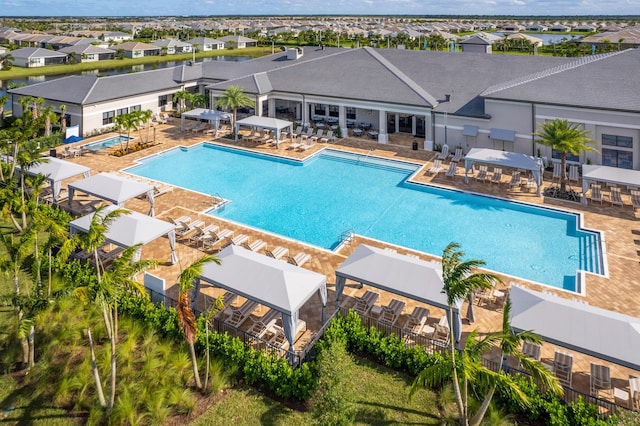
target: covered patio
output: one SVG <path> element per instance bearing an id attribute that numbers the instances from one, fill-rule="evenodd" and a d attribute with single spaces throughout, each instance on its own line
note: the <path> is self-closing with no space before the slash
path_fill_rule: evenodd
<path id="1" fill-rule="evenodd" d="M 139 244 L 145 245 L 156 239 L 166 235 L 169 241 L 169 245 L 171 249 L 171 265 L 176 264 L 178 261 L 176 250 L 176 241 L 175 226 L 168 222 L 154 218 L 129 210 L 129 214 L 123 214 L 113 220 L 108 228 L 106 235 L 106 241 L 116 245 L 125 249 Z M 97 213 L 94 212 L 70 222 L 70 233 L 73 234 L 79 232 L 88 233 L 94 216 Z M 105 215 L 117 209 L 117 206 L 107 206 L 101 210 L 101 214 Z M 135 256 L 137 260 L 141 258 L 141 247 Z"/>
<path id="2" fill-rule="evenodd" d="M 442 266 L 436 262 L 429 262 L 390 251 L 362 244 L 336 269 L 336 299 L 339 306 L 347 279 L 354 281 L 430 305 L 443 309 L 449 314 L 449 310 L 446 295 L 442 292 L 444 284 L 442 278 Z M 453 336 L 458 345 L 461 338 L 462 326 L 460 310 L 464 301 L 458 301 L 453 309 L 453 318 L 448 319 L 453 323 Z"/>
<path id="3" fill-rule="evenodd" d="M 582 191 L 585 195 L 593 182 L 600 182 L 617 185 L 625 185 L 632 188 L 638 188 L 640 185 L 640 171 L 607 166 L 593 165 L 584 164 L 582 167 Z M 583 204 L 587 204 L 587 197 L 582 197 Z"/>
<path id="4" fill-rule="evenodd" d="M 50 181 L 53 203 L 56 204 L 60 194 L 63 180 L 77 176 L 82 175 L 86 178 L 89 178 L 91 169 L 85 166 L 53 157 L 44 157 L 42 162 L 31 166 L 24 170 L 24 173 L 34 176 L 41 175 L 46 176 L 49 183 Z"/>
<path id="5" fill-rule="evenodd" d="M 236 128 L 235 135 L 236 133 L 236 141 L 240 126 L 244 126 L 267 129 L 273 130 L 276 134 L 276 147 L 279 148 L 281 130 L 287 129 L 290 134 L 293 132 L 293 123 L 289 121 L 268 117 L 252 116 L 237 121 L 235 124 Z"/>
<path id="6" fill-rule="evenodd" d="M 494 166 L 508 167 L 530 171 L 536 183 L 536 192 L 537 196 L 541 195 L 542 172 L 543 168 L 542 160 L 525 154 L 497 150 L 485 148 L 473 148 L 465 155 L 465 183 L 469 183 L 468 174 L 469 170 L 474 166 L 474 163 L 482 163 L 496 165 Z"/>
<path id="7" fill-rule="evenodd" d="M 134 198 L 146 195 L 150 204 L 149 216 L 154 216 L 154 187 L 148 184 L 107 173 L 100 173 L 70 184 L 69 185 L 69 198 L 68 202 L 70 208 L 73 200 L 74 192 L 79 191 L 110 202 L 120 207 L 124 206 L 125 202 Z"/>
<path id="8" fill-rule="evenodd" d="M 216 287 L 222 288 L 275 310 L 281 313 L 283 330 L 290 346 L 290 352 L 295 352 L 294 342 L 300 309 L 317 291 L 321 299 L 323 307 L 321 314 L 324 323 L 327 298 L 326 279 L 324 275 L 233 245 L 229 245 L 218 254 L 221 265 L 210 263 L 205 264 L 201 274 L 196 281 L 193 300 L 197 298 L 202 282 L 208 283 Z"/>

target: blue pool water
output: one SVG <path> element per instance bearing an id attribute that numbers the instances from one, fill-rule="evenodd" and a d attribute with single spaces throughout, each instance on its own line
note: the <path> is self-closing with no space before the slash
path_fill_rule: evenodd
<path id="1" fill-rule="evenodd" d="M 129 140 L 135 139 L 126 137 L 128 136 L 114 136 L 112 137 L 93 142 L 82 146 L 85 149 L 94 152 L 98 151 L 105 148 L 120 144 L 121 143 L 125 144 L 129 138 Z"/>
<path id="2" fill-rule="evenodd" d="M 327 150 L 304 163 L 265 156 L 207 144 L 203 144 L 187 149 L 173 149 L 145 160 L 141 165 L 128 169 L 130 173 L 210 194 L 217 194 L 232 201 L 224 210 L 212 214 L 326 248 L 334 248 L 342 231 L 353 229 L 355 233 L 440 256 L 448 243 L 454 241 L 460 243 L 468 259 L 485 259 L 488 269 L 573 291 L 577 269 L 602 274 L 599 232 L 577 231 L 578 216 L 570 213 L 456 191 L 406 183 L 406 179 L 417 169 L 416 165 Z"/>

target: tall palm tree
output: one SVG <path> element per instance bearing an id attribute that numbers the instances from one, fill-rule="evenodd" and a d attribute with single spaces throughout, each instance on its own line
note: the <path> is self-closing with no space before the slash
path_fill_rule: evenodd
<path id="1" fill-rule="evenodd" d="M 189 99 L 191 95 L 191 93 L 186 90 L 182 90 L 177 92 L 176 92 L 173 97 L 173 102 L 178 104 L 178 113 L 182 113 L 186 108 L 186 103 Z"/>
<path id="2" fill-rule="evenodd" d="M 153 118 L 153 111 L 151 110 L 143 110 L 138 112 L 138 116 L 141 124 L 144 124 L 146 131 L 146 138 L 143 142 L 149 142 L 149 132 L 150 124 Z M 143 140 L 141 132 L 140 133 L 140 141 L 142 141 Z"/>
<path id="3" fill-rule="evenodd" d="M 232 85 L 228 87 L 222 95 L 216 99 L 215 106 L 225 109 L 231 109 L 233 113 L 233 120 L 232 124 L 234 131 L 234 137 L 237 138 L 237 130 L 235 125 L 237 117 L 237 109 L 243 107 L 253 107 L 255 104 L 253 100 L 245 93 L 241 87 Z"/>
<path id="4" fill-rule="evenodd" d="M 114 123 L 118 129 L 119 132 L 126 132 L 127 136 L 127 140 L 124 147 L 121 146 L 121 150 L 124 152 L 128 152 L 129 147 L 129 143 L 131 132 L 138 130 L 140 123 L 138 111 L 132 111 L 132 112 L 124 114 L 119 115 L 114 118 Z"/>
<path id="5" fill-rule="evenodd" d="M 210 255 L 205 255 L 193 263 L 182 271 L 179 277 L 179 295 L 177 307 L 178 319 L 189 347 L 192 363 L 195 382 L 198 389 L 202 390 L 202 384 L 200 379 L 194 345 L 197 335 L 197 330 L 196 317 L 192 310 L 190 292 L 193 288 L 193 282 L 202 272 L 202 268 L 206 263 L 213 262 L 220 265 L 220 260 L 216 256 Z"/>
<path id="6" fill-rule="evenodd" d="M 0 127 L 1 129 L 4 125 L 4 105 L 10 101 L 10 97 L 9 95 L 5 93 L 6 94 L 0 95 Z"/>
<path id="7" fill-rule="evenodd" d="M 581 129 L 577 123 L 570 123 L 565 119 L 555 119 L 540 124 L 540 130 L 534 133 L 534 137 L 537 137 L 536 142 L 561 152 L 561 166 L 560 193 L 565 195 L 567 178 L 566 169 L 566 163 L 567 153 L 578 155 L 583 151 L 588 152 L 597 150 L 591 144 L 595 143 L 589 136 L 590 130 Z"/>
<path id="8" fill-rule="evenodd" d="M 66 138 L 66 129 L 67 125 L 66 116 L 66 110 L 67 108 L 65 104 L 61 104 L 59 108 L 60 112 L 60 130 L 63 139 Z"/>
<path id="9" fill-rule="evenodd" d="M 13 64 L 13 61 L 16 59 L 9 53 L 5 53 L 0 59 L 0 70 L 8 70 L 12 68 Z"/>

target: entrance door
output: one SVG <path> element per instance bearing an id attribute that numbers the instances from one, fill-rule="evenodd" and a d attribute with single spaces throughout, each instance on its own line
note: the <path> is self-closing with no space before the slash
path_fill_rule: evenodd
<path id="1" fill-rule="evenodd" d="M 416 136 L 425 137 L 425 119 L 420 117 L 416 117 Z"/>
<path id="2" fill-rule="evenodd" d="M 395 117 L 396 115 L 392 113 L 388 113 L 387 116 L 387 133 L 392 134 L 390 133 L 395 133 Z"/>
<path id="3" fill-rule="evenodd" d="M 405 115 L 401 114 L 400 116 L 399 114 L 399 132 L 404 133 L 408 133 L 412 134 L 412 122 L 413 116 L 409 115 Z"/>

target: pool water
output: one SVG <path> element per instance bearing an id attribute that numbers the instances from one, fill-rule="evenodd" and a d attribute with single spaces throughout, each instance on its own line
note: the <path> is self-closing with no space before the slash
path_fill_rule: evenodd
<path id="1" fill-rule="evenodd" d="M 459 242 L 468 259 L 483 259 L 489 269 L 575 292 L 576 270 L 604 273 L 599 232 L 579 230 L 579 215 L 566 212 L 430 186 L 407 183 L 406 179 L 417 169 L 418 165 L 328 150 L 303 163 L 207 144 L 188 148 L 173 149 L 147 159 L 138 166 L 128 169 L 130 173 L 210 194 L 217 194 L 232 201 L 222 210 L 212 214 L 326 248 L 335 247 L 342 232 L 350 230 L 361 235 L 437 255 L 452 241 Z"/>
<path id="2" fill-rule="evenodd" d="M 130 138 L 126 136 L 114 136 L 112 137 L 93 142 L 82 146 L 85 149 L 94 152 L 96 152 L 102 149 L 121 144 L 126 144 L 127 140 L 131 140 L 135 138 L 132 137 Z"/>

